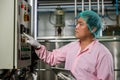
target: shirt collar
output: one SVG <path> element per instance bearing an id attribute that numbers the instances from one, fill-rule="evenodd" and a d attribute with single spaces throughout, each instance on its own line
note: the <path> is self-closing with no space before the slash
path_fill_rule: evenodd
<path id="1" fill-rule="evenodd" d="M 85 49 L 80 52 L 82 53 L 88 51 L 90 51 L 87 53 L 91 53 L 92 49 L 93 48 L 95 43 L 99 41 L 96 39 L 94 39 Z"/>

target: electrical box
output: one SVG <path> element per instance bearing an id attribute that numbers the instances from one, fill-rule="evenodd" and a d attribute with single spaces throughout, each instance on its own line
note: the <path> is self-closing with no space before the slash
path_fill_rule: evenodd
<path id="1" fill-rule="evenodd" d="M 31 46 L 25 43 L 24 39 L 22 35 L 23 31 L 24 32 L 28 34 L 31 34 L 31 8 L 30 6 L 26 1 L 22 0 L 1 0 L 0 3 L 0 69 L 7 69 L 20 68 L 28 66 L 31 64 Z"/>

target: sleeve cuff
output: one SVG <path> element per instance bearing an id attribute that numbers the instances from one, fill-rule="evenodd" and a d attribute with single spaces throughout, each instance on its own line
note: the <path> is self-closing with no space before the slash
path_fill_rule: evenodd
<path id="1" fill-rule="evenodd" d="M 36 48 L 35 49 L 35 50 L 39 50 L 41 47 L 41 45 Z"/>

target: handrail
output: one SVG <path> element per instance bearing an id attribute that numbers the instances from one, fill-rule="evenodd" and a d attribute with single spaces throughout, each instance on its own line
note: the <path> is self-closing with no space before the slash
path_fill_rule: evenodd
<path id="1" fill-rule="evenodd" d="M 50 36 L 52 37 L 39 37 L 36 39 L 40 42 L 66 42 L 77 41 L 79 39 L 77 39 L 73 36 L 66 36 L 60 37 L 56 37 L 52 36 L 54 37 Z M 112 41 L 120 41 L 120 36 L 102 36 L 104 37 L 96 38 L 100 41 L 109 41 L 107 42 Z"/>

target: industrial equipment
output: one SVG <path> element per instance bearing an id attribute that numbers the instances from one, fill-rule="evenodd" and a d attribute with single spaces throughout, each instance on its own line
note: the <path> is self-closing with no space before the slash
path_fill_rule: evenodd
<path id="1" fill-rule="evenodd" d="M 0 11 L 3 13 L 0 13 L 0 23 L 1 27 L 0 32 L 1 39 L 0 44 L 0 54 L 1 52 L 0 59 L 1 59 L 0 62 L 1 66 L 0 64 L 0 69 L 16 69 L 26 67 L 30 65 L 31 63 L 31 46 L 27 44 L 25 44 L 25 40 L 23 36 L 22 35 L 23 31 L 24 32 L 31 35 L 31 6 L 24 0 L 13 0 L 9 1 L 7 0 L 3 0 L 5 1 L 0 1 L 0 8 L 1 6 Z M 2 5 L 3 4 L 5 5 Z"/>
<path id="2" fill-rule="evenodd" d="M 120 45 L 120 37 L 118 36 L 105 36 L 100 38 L 99 37 L 99 41 L 107 47 L 110 51 L 112 53 L 113 59 L 114 63 L 113 61 L 114 65 L 114 80 L 119 80 L 120 78 L 120 68 L 119 64 L 120 64 L 119 60 L 120 58 L 120 53 L 119 55 L 120 51 L 119 49 Z"/>
<path id="3" fill-rule="evenodd" d="M 59 6 L 58 5 L 55 11 L 56 18 L 55 29 L 56 34 L 55 32 L 56 36 L 61 36 L 63 32 L 62 32 L 65 25 L 64 14 L 64 13 L 63 9 Z"/>

